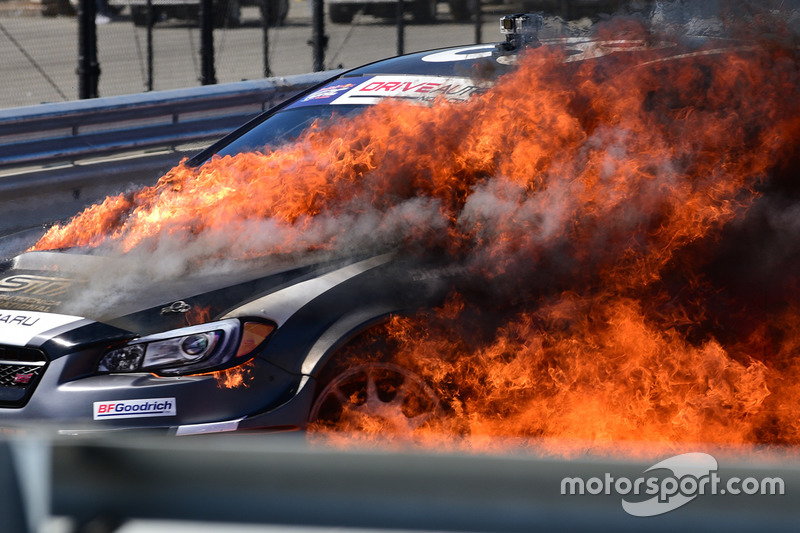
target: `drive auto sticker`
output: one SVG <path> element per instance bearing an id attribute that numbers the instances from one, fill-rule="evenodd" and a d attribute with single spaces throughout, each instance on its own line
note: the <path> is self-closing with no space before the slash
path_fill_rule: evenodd
<path id="1" fill-rule="evenodd" d="M 5 310 L 0 308 L 0 343 L 20 346 L 24 346 L 35 337 L 50 330 L 73 323 L 84 321 L 85 318 L 68 315 L 30 311 Z"/>
<path id="2" fill-rule="evenodd" d="M 386 98 L 398 98 L 419 101 L 432 101 L 440 96 L 450 100 L 466 100 L 471 96 L 487 89 L 489 85 L 475 82 L 471 78 L 404 75 L 380 75 L 339 79 L 291 104 L 288 108 L 294 108 L 312 105 L 340 105 L 344 104 L 367 105 L 376 104 Z"/>
<path id="3" fill-rule="evenodd" d="M 481 83 L 469 78 L 457 77 L 382 75 L 372 77 L 363 81 L 331 102 L 332 105 L 351 104 L 375 104 L 386 98 L 397 98 L 421 101 L 431 101 L 439 97 L 443 97 L 449 100 L 466 100 L 473 95 L 484 91 L 489 87 L 489 83 Z"/>

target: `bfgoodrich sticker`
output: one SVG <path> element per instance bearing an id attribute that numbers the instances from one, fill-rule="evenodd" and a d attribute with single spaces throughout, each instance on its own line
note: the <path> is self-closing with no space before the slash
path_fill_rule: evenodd
<path id="1" fill-rule="evenodd" d="M 154 399 L 122 400 L 94 402 L 93 415 L 94 420 L 128 418 L 167 416 L 176 416 L 176 402 L 175 398 L 156 398 Z"/>

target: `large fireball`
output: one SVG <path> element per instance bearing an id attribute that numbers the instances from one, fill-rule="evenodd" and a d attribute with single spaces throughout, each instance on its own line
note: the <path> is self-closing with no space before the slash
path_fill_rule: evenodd
<path id="1" fill-rule="evenodd" d="M 116 250 L 155 249 L 165 237 L 192 245 L 214 237 L 204 254 L 243 257 L 384 246 L 447 254 L 469 274 L 444 307 L 421 316 L 393 320 L 380 333 L 389 340 L 397 360 L 426 378 L 439 395 L 452 422 L 438 428 L 478 447 L 499 436 L 599 444 L 648 441 L 670 446 L 694 442 L 725 444 L 800 444 L 800 142 L 799 53 L 793 43 L 758 42 L 663 48 L 662 41 L 627 22 L 623 36 L 646 43 L 642 51 L 607 54 L 597 61 L 565 63 L 561 50 L 542 47 L 525 52 L 516 71 L 487 92 L 463 103 L 438 102 L 430 108 L 385 101 L 352 120 L 317 124 L 295 143 L 277 150 L 217 158 L 198 169 L 178 165 L 155 186 L 93 206 L 63 226 L 53 227 L 36 246 L 36 250 L 78 246 Z"/>

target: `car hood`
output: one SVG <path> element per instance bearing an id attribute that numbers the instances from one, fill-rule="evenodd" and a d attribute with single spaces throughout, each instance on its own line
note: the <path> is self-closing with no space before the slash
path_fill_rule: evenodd
<path id="1" fill-rule="evenodd" d="M 228 261 L 156 279 L 146 265 L 131 265 L 127 259 L 69 252 L 27 252 L 7 261 L 0 268 L 0 313 L 10 316 L 9 311 L 56 314 L 85 318 L 117 327 L 140 335 L 144 335 L 213 320 L 267 294 L 316 278 L 364 259 L 364 257 L 317 257 L 282 259 L 270 258 L 247 261 Z"/>

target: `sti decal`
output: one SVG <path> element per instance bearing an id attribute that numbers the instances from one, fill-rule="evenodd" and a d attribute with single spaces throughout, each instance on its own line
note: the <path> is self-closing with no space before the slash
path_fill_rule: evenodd
<path id="1" fill-rule="evenodd" d="M 0 293 L 20 293 L 31 295 L 53 297 L 65 294 L 72 284 L 74 280 L 56 277 L 49 277 L 33 275 L 16 275 L 0 279 Z"/>

